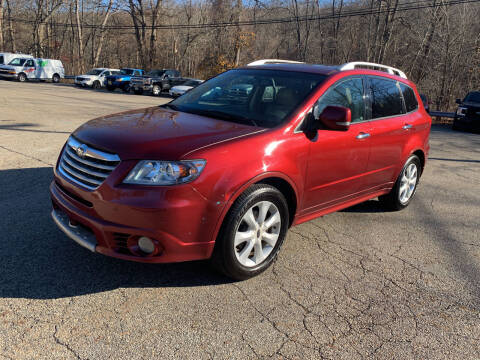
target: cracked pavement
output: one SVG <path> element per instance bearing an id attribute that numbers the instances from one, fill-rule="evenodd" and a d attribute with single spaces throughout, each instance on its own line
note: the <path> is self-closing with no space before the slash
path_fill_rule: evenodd
<path id="1" fill-rule="evenodd" d="M 48 188 L 56 158 L 69 133 L 86 120 L 104 114 L 163 103 L 169 99 L 78 89 L 63 85 L 0 81 L 0 227 L 3 236 L 0 245 L 0 359 L 148 359 L 152 358 L 239 359 L 277 358 L 282 359 L 479 359 L 480 349 L 480 135 L 452 131 L 445 126 L 434 126 L 431 135 L 431 153 L 415 199 L 408 208 L 400 212 L 384 212 L 375 200 L 291 228 L 276 263 L 262 275 L 244 282 L 232 282 L 212 271 L 206 262 L 154 265 L 125 262 L 90 253 L 63 235 L 51 221 Z"/>

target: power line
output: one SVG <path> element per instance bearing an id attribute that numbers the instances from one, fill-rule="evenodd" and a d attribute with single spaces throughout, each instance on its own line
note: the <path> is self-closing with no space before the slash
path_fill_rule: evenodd
<path id="1" fill-rule="evenodd" d="M 145 26 L 149 30 L 155 29 L 160 30 L 198 29 L 233 27 L 238 26 L 251 26 L 313 21 L 326 20 L 362 16 L 387 14 L 395 12 L 403 12 L 438 7 L 449 6 L 472 3 L 479 3 L 480 0 L 448 0 L 437 3 L 433 3 L 429 0 L 415 1 L 400 4 L 397 9 L 389 8 L 372 9 L 368 8 L 345 10 L 341 13 L 310 16 L 306 15 L 297 17 L 270 19 L 249 20 L 234 22 L 205 23 L 201 24 L 179 24 L 165 25 Z M 102 28 L 105 30 L 133 30 L 136 28 L 132 25 L 109 25 Z M 63 27 L 67 28 L 78 25 L 75 23 L 67 23 L 49 22 L 48 25 L 55 27 Z M 37 21 L 16 18 L 12 18 L 12 22 L 33 24 Z M 82 24 L 82 28 L 87 29 L 101 29 L 101 25 L 91 24 Z"/>

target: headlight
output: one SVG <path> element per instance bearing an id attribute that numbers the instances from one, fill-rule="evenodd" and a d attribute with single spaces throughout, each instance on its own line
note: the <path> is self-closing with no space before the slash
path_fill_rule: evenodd
<path id="1" fill-rule="evenodd" d="M 123 82 L 123 78 L 118 78 L 117 81 L 121 82 L 122 80 Z"/>
<path id="2" fill-rule="evenodd" d="M 464 107 L 459 107 L 457 110 L 456 114 L 460 116 L 465 116 L 465 115 L 464 111 L 468 109 Z"/>
<path id="3" fill-rule="evenodd" d="M 143 160 L 138 163 L 131 171 L 123 182 L 129 184 L 154 185 L 170 185 L 186 183 L 195 180 L 200 174 L 205 167 L 206 161 L 204 160 L 169 161 Z"/>

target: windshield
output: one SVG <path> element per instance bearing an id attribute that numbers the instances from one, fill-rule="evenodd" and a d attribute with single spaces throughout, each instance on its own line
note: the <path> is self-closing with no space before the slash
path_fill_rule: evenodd
<path id="1" fill-rule="evenodd" d="M 23 66 L 27 59 L 20 58 L 16 58 L 12 60 L 9 64 L 9 65 L 16 66 Z"/>
<path id="2" fill-rule="evenodd" d="M 94 69 L 88 72 L 87 73 L 86 75 L 99 75 L 101 74 L 103 70 L 99 69 Z"/>
<path id="3" fill-rule="evenodd" d="M 238 122 L 270 128 L 281 124 L 306 98 L 325 78 L 324 75 L 308 73 L 254 69 L 236 69 L 225 72 L 214 78 L 199 85 L 184 95 L 171 102 L 167 106 L 183 112 L 198 114 L 228 121 Z"/>
<path id="4" fill-rule="evenodd" d="M 134 71 L 133 69 L 121 69 L 120 73 L 123 75 L 133 75 Z"/>
<path id="5" fill-rule="evenodd" d="M 153 70 L 149 72 L 148 71 L 147 76 L 154 77 L 160 76 L 164 74 L 165 72 L 165 70 Z"/>
<path id="6" fill-rule="evenodd" d="M 202 82 L 194 80 L 189 80 L 182 84 L 182 85 L 186 86 L 190 86 L 194 87 L 200 84 Z"/>
<path id="7" fill-rule="evenodd" d="M 464 100 L 464 102 L 469 102 L 480 103 L 480 92 L 470 92 L 466 97 Z"/>

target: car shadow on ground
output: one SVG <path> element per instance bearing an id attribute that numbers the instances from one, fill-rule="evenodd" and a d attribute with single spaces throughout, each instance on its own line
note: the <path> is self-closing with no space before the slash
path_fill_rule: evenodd
<path id="1" fill-rule="evenodd" d="M 49 185 L 53 175 L 51 167 L 0 170 L 0 226 L 2 230 L 2 239 L 0 243 L 0 297 L 9 298 L 52 299 L 102 292 L 124 287 L 191 287 L 228 283 L 230 280 L 211 269 L 209 263 L 205 261 L 171 264 L 147 264 L 123 261 L 92 253 L 76 244 L 57 229 L 50 217 L 51 203 L 49 196 Z"/>

